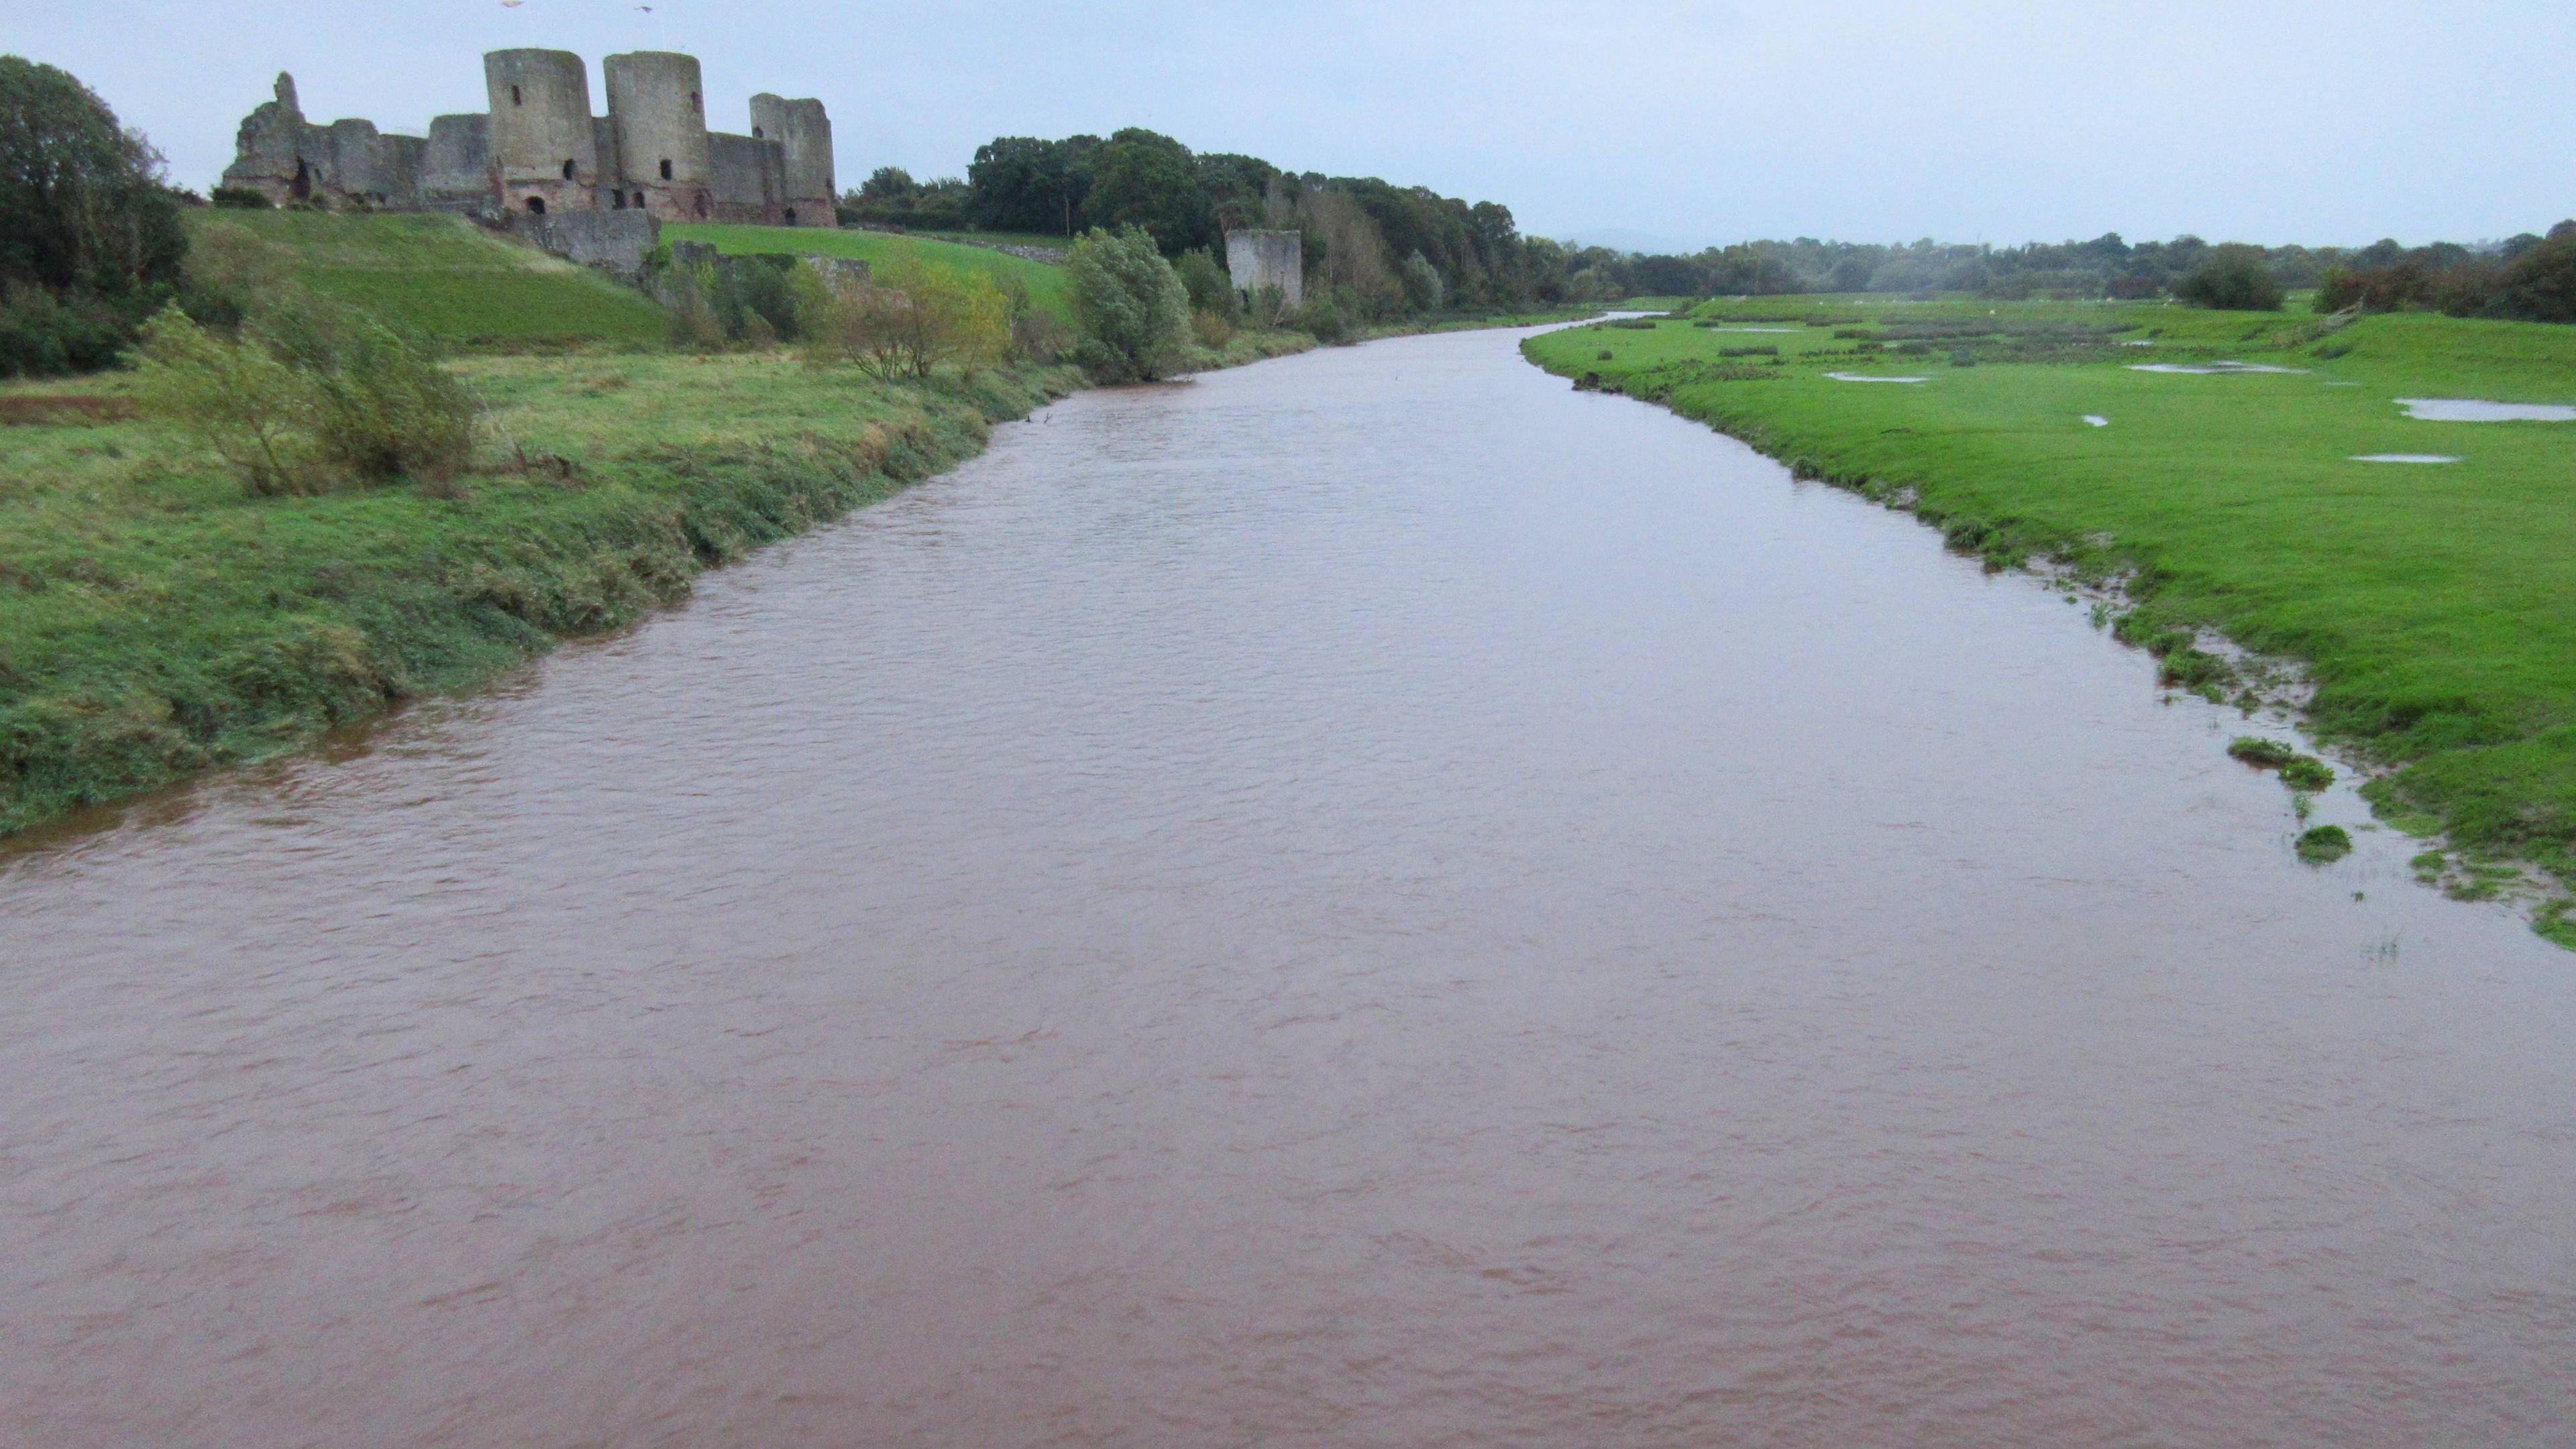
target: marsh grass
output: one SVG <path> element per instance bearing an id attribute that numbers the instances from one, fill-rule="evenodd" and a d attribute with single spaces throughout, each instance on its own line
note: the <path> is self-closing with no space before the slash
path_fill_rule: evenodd
<path id="1" fill-rule="evenodd" d="M 2353 848 L 2351 836 L 2344 828 L 2334 825 L 2322 825 L 2305 830 L 2295 841 L 2295 852 L 2301 861 L 2314 865 L 2330 864 L 2350 854 Z"/>

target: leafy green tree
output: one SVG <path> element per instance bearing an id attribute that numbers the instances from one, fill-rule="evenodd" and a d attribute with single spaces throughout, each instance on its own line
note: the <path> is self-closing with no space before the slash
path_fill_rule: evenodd
<path id="1" fill-rule="evenodd" d="M 0 374 L 104 366 L 177 285 L 187 248 L 174 197 L 159 181 L 160 159 L 140 135 L 121 128 L 110 109 L 69 73 L 14 56 L 0 56 Z"/>
<path id="2" fill-rule="evenodd" d="M 1188 294 L 1190 307 L 1194 313 L 1210 313 L 1221 318 L 1232 318 L 1240 302 L 1227 270 L 1208 249 L 1195 249 L 1181 255 L 1174 268 Z"/>
<path id="3" fill-rule="evenodd" d="M 2173 288 L 2177 297 L 2194 305 L 2222 310 L 2277 311 L 2283 307 L 2284 291 L 2267 269 L 2262 248 L 2229 243 L 2216 248 Z"/>
<path id="4" fill-rule="evenodd" d="M 1027 137 L 1001 137 L 979 148 L 968 172 L 967 216 L 974 226 L 989 230 L 1074 235 L 1083 219 L 1092 179 L 1092 157 L 1102 144 L 1096 136 L 1080 135 L 1056 141 Z"/>
<path id="5" fill-rule="evenodd" d="M 1075 242 L 1067 263 L 1073 307 L 1081 338 L 1076 357 L 1094 377 L 1107 382 L 1153 380 L 1170 375 L 1184 363 L 1189 343 L 1189 297 L 1179 277 L 1162 255 L 1153 236 L 1139 226 L 1128 225 L 1115 232 L 1094 228 Z"/>
<path id="6" fill-rule="evenodd" d="M 1177 140 L 1140 128 L 1125 128 L 1113 134 L 1094 157 L 1086 210 L 1093 226 L 1103 228 L 1141 227 L 1168 256 L 1207 244 L 1215 235 L 1214 208 L 1201 186 L 1191 152 Z"/>

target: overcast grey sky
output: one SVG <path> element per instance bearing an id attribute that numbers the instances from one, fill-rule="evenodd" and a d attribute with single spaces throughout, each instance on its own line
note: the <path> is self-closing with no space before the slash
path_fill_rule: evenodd
<path id="1" fill-rule="evenodd" d="M 1557 236 L 1611 230 L 1687 246 L 1763 236 L 2014 241 L 2099 235 L 2351 243 L 2500 237 L 2576 214 L 2576 3 L 2390 3 L 2386 0 L 1956 0 L 1793 0 L 1789 3 L 1263 3 L 829 4 L 798 0 L 591 0 L 392 0 L 323 4 L 268 0 L 1 0 L 0 47 L 71 69 L 165 151 L 178 181 L 204 187 L 228 161 L 235 124 L 286 68 L 315 120 L 357 115 L 416 134 L 433 113 L 484 109 L 479 52 L 513 44 L 573 48 L 591 60 L 595 106 L 602 54 L 668 45 L 703 58 L 712 119 L 737 131 L 752 92 L 821 96 L 832 112 L 844 184 L 885 163 L 925 176 L 962 173 L 976 145 L 997 134 L 1058 135 L 1144 124 L 1203 150 L 1244 151 L 1293 169 L 1367 175 L 1510 205 L 1526 231 Z"/>

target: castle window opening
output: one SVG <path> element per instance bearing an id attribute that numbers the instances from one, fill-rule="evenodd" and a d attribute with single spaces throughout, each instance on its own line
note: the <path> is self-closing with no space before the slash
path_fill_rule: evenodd
<path id="1" fill-rule="evenodd" d="M 668 181 L 673 179 L 673 162 L 667 158 L 663 158 L 659 164 L 659 173 L 660 179 Z"/>
<path id="2" fill-rule="evenodd" d="M 576 177 L 576 163 L 574 159 L 566 159 L 562 164 L 562 174 L 564 179 L 570 180 Z"/>
<path id="3" fill-rule="evenodd" d="M 690 100 L 694 110 L 702 110 L 702 104 L 700 92 L 690 92 Z"/>
<path id="4" fill-rule="evenodd" d="M 792 226 L 797 224 L 797 213 L 795 208 L 785 208 L 784 217 L 785 224 Z"/>
<path id="5" fill-rule="evenodd" d="M 515 107 L 523 105 L 523 98 L 521 88 L 514 84 L 511 88 L 512 103 Z"/>
<path id="6" fill-rule="evenodd" d="M 526 208 L 529 213 L 535 215 L 543 215 L 546 211 L 544 199 L 538 196 L 529 196 L 526 200 Z"/>
<path id="7" fill-rule="evenodd" d="M 640 209 L 646 206 L 645 194 L 640 190 L 632 194 L 632 205 L 636 208 Z"/>
<path id="8" fill-rule="evenodd" d="M 756 125 L 753 129 L 753 134 L 755 139 L 761 139 L 765 137 L 765 133 L 762 127 Z"/>
<path id="9" fill-rule="evenodd" d="M 621 190 L 612 192 L 612 210 L 622 210 L 627 208 L 626 194 Z"/>

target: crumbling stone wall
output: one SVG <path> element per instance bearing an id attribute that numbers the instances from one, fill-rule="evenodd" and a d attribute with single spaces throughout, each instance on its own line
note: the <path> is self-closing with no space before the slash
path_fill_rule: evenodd
<path id="1" fill-rule="evenodd" d="M 1265 287 L 1278 287 L 1289 306 L 1302 302 L 1303 263 L 1302 234 L 1294 230 L 1239 230 L 1226 234 L 1226 251 L 1229 275 L 1235 289 L 1249 294 Z"/>
<path id="2" fill-rule="evenodd" d="M 837 198 L 831 125 L 821 101 L 812 99 L 788 99 L 766 93 L 753 96 L 750 105 L 754 137 L 780 146 L 785 194 L 780 219 L 789 225 L 835 226 Z"/>
<path id="3" fill-rule="evenodd" d="M 639 280 L 644 276 L 646 259 L 659 243 L 661 223 L 644 211 L 631 209 L 623 211 L 590 211 L 537 214 L 518 212 L 504 214 L 510 232 L 550 253 L 581 264 L 601 268 L 628 280 Z"/>

